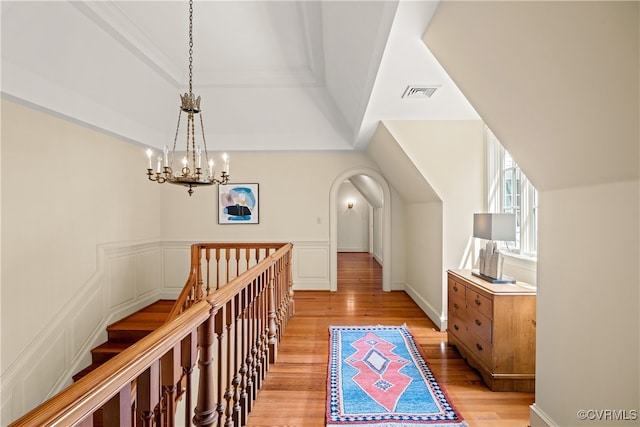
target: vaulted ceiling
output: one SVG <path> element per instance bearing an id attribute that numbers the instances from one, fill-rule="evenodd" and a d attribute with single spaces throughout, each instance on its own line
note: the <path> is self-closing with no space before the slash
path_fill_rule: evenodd
<path id="1" fill-rule="evenodd" d="M 422 37 L 439 3 L 427 1 L 196 1 L 194 5 L 193 92 L 201 97 L 208 149 L 221 150 L 365 150 L 379 120 L 464 120 L 480 118 L 423 43 Z M 178 1 L 115 1 L 57 2 L 2 1 L 2 96 L 41 108 L 140 144 L 158 148 L 172 144 L 179 108 L 179 94 L 188 91 L 188 1 Z"/>

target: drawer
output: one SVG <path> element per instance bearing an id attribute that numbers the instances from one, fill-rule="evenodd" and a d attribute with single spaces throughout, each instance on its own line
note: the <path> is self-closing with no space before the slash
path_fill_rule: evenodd
<path id="1" fill-rule="evenodd" d="M 448 277 L 448 294 L 449 298 L 455 297 L 456 298 L 460 298 L 465 301 L 466 286 Z"/>
<path id="2" fill-rule="evenodd" d="M 482 339 L 488 343 L 492 343 L 492 319 L 485 316 L 476 310 L 471 311 L 467 315 L 471 318 L 466 319 L 470 330 L 472 331 Z"/>
<path id="3" fill-rule="evenodd" d="M 448 306 L 448 316 L 454 315 L 459 317 L 463 319 L 463 320 L 467 320 L 466 307 L 466 303 L 464 299 L 449 297 Z"/>
<path id="4" fill-rule="evenodd" d="M 466 296 L 466 300 L 469 310 L 476 310 L 485 316 L 493 319 L 493 303 L 491 299 L 479 294 L 470 289 L 467 289 Z"/>
<path id="5" fill-rule="evenodd" d="M 466 343 L 471 351 L 481 362 L 485 364 L 488 369 L 492 372 L 494 368 L 493 357 L 493 348 L 491 344 L 483 340 L 479 337 L 473 333 L 469 333 L 469 339 Z"/>
<path id="6" fill-rule="evenodd" d="M 465 322 L 459 317 L 453 314 L 449 314 L 448 319 L 448 332 L 453 334 L 457 336 L 462 342 L 467 342 L 471 336 L 468 332 L 468 328 Z"/>

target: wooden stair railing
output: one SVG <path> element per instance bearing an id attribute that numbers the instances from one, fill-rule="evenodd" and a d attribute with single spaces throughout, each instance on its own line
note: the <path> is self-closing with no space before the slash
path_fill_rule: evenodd
<path id="1" fill-rule="evenodd" d="M 192 259 L 192 269 L 187 284 L 191 286 L 174 317 L 55 396 L 12 423 L 11 427 L 34 426 L 93 426 L 93 413 L 102 408 L 104 426 L 175 426 L 176 396 L 184 396 L 185 425 L 235 427 L 244 425 L 270 364 L 275 362 L 278 342 L 294 308 L 292 286 L 292 244 L 246 244 L 250 248 L 261 247 L 258 255 L 252 254 L 250 259 L 241 249 L 242 260 L 235 254 L 236 266 L 226 261 L 224 276 L 229 282 L 216 283 L 215 289 L 210 286 L 210 279 L 215 275 L 209 274 L 211 255 L 221 251 L 232 255 L 239 244 L 196 244 L 191 256 L 197 256 L 197 266 Z M 193 387 L 191 378 L 197 364 L 198 373 L 198 387 Z M 201 263 L 204 258 L 205 262 L 204 277 Z M 221 269 L 216 268 L 215 276 L 219 276 Z M 195 276 L 195 287 L 190 280 Z M 198 299 L 198 289 L 203 289 Z"/>

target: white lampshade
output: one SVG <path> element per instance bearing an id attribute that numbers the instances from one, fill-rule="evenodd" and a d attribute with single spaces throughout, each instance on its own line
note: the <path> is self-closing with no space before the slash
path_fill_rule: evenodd
<path id="1" fill-rule="evenodd" d="M 479 213 L 474 215 L 473 232 L 473 237 L 495 241 L 514 241 L 516 238 L 516 215 L 514 214 Z"/>

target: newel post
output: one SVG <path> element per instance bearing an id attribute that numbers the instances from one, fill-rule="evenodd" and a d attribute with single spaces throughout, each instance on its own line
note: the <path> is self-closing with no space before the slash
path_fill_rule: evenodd
<path id="1" fill-rule="evenodd" d="M 194 426 L 207 427 L 217 425 L 218 416 L 214 399 L 214 392 L 213 387 L 215 374 L 214 369 L 214 321 L 217 308 L 211 307 L 209 318 L 198 327 L 198 338 L 199 356 L 198 360 L 199 374 L 199 381 L 197 403 L 194 413 L 193 422 Z"/>

